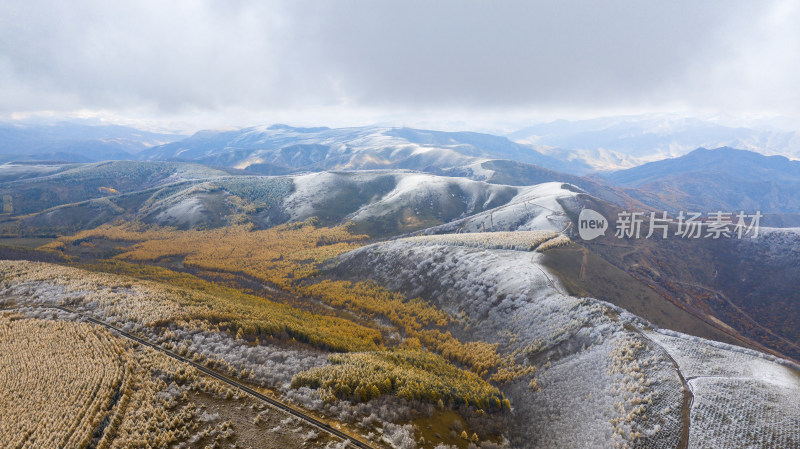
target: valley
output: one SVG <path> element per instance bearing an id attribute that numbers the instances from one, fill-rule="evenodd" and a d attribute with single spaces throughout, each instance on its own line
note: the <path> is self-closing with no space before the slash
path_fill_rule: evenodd
<path id="1" fill-rule="evenodd" d="M 66 438 L 86 438 L 109 447 L 130 447 L 137 438 L 162 438 L 169 447 L 254 444 L 253 436 L 264 432 L 293 446 L 339 447 L 347 441 L 360 447 L 428 448 L 567 447 L 690 448 L 751 438 L 788 448 L 798 441 L 794 402 L 777 400 L 800 392 L 796 328 L 781 316 L 793 316 L 793 284 L 736 275 L 768 266 L 775 279 L 788 279 L 797 236 L 791 230 L 766 228 L 758 239 L 724 240 L 580 239 L 576 232 L 578 212 L 587 207 L 611 218 L 626 209 L 656 210 L 664 204 L 644 190 L 510 162 L 471 162 L 471 170 L 449 166 L 427 170 L 400 168 L 339 169 L 265 176 L 234 168 L 170 161 L 5 166 L 0 190 L 9 205 L 0 221 L 0 298 L 6 319 L 39 333 L 46 326 L 84 326 L 87 331 L 105 333 L 122 349 L 121 369 L 131 365 L 129 357 L 172 356 L 171 368 L 193 373 L 190 381 L 154 381 L 152 396 L 177 398 L 152 405 L 170 416 L 180 410 L 181 422 L 163 430 L 140 424 L 115 403 L 101 406 L 104 414 L 85 417 L 95 430 L 66 429 Z M 478 137 L 397 132 L 420 145 L 454 145 L 450 139 Z M 741 410 L 740 424 L 721 434 L 716 430 L 728 424 L 725 406 Z M 152 382 L 164 368 L 139 373 L 136 382 Z M 294 134 L 334 133 L 330 130 L 293 130 Z M 264 131 L 289 138 L 285 127 Z M 771 298 L 772 306 L 758 309 L 759 298 Z M 774 420 L 774 413 L 786 414 L 790 420 Z M 740 398 L 731 395 L 734 388 L 747 392 Z"/>

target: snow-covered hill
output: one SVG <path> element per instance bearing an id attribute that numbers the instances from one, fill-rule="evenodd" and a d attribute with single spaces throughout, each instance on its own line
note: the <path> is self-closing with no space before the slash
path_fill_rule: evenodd
<path id="1" fill-rule="evenodd" d="M 272 226 L 289 221 L 301 221 L 315 216 L 322 224 L 333 225 L 353 221 L 356 231 L 375 236 L 390 236 L 426 229 L 431 233 L 491 230 L 526 230 L 541 229 L 563 231 L 571 224 L 561 203 L 574 198 L 581 191 L 570 184 L 548 183 L 532 186 L 512 186 L 492 184 L 461 178 L 438 176 L 416 172 L 375 170 L 350 172 L 324 172 L 282 177 L 225 177 L 187 186 L 169 195 L 157 195 L 161 199 L 147 202 L 148 206 L 137 213 L 151 222 L 188 228 L 201 223 L 206 225 L 223 224 L 225 215 L 233 213 L 227 197 L 238 196 L 249 202 L 257 202 L 256 194 L 270 195 L 270 199 L 249 215 L 260 226 Z"/>
<path id="2" fill-rule="evenodd" d="M 564 204 L 570 204 L 574 207 L 579 207 L 574 200 L 577 195 L 584 192 L 578 188 L 569 184 L 550 182 L 537 185 L 519 188 L 516 195 L 505 204 L 443 225 L 425 230 L 425 233 L 440 233 L 463 232 L 549 230 L 564 232 L 570 227 L 571 222 Z"/>
<path id="3" fill-rule="evenodd" d="M 373 279 L 410 297 L 420 296 L 461 319 L 451 330 L 459 338 L 497 343 L 503 351 L 515 353 L 517 363 L 536 366 L 535 375 L 510 381 L 500 388 L 513 402 L 510 437 L 512 448 L 647 448 L 704 447 L 727 448 L 752 447 L 797 447 L 800 436 L 800 411 L 794 399 L 800 391 L 800 373 L 792 363 L 753 351 L 664 330 L 604 301 L 570 296 L 557 276 L 543 264 L 545 255 L 529 251 L 490 249 L 450 244 L 454 235 L 438 245 L 412 238 L 374 244 L 343 255 L 328 273 L 346 279 Z"/>
<path id="4" fill-rule="evenodd" d="M 537 152 L 533 147 L 513 142 L 503 137 L 470 132 L 447 132 L 373 126 L 353 128 L 299 128 L 282 125 L 272 125 L 247 128 L 233 131 L 202 131 L 184 140 L 152 148 L 141 153 L 140 158 L 148 160 L 177 160 L 198 162 L 216 166 L 223 166 L 270 174 L 337 169 L 368 169 L 395 168 L 434 171 L 467 165 L 491 159 L 508 159 L 538 165 L 554 170 L 578 173 L 586 172 L 589 168 L 580 162 L 562 161 Z"/>

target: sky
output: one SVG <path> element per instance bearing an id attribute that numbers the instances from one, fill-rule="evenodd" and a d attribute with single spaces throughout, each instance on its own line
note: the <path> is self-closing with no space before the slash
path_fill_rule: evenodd
<path id="1" fill-rule="evenodd" d="M 0 117 L 63 116 L 90 117 L 130 124 L 143 123 L 185 130 L 279 122 L 303 125 L 343 126 L 381 122 L 481 128 L 511 127 L 559 118 L 582 118 L 626 114 L 676 113 L 691 116 L 722 116 L 734 119 L 800 119 L 800 1 L 678 0 L 671 1 L 613 0 L 491 1 L 407 0 L 265 1 L 139 0 L 135 2 L 6 0 L 0 1 Z"/>

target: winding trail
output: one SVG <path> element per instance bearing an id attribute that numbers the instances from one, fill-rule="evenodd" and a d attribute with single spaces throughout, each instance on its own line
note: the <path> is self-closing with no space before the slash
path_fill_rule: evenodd
<path id="1" fill-rule="evenodd" d="M 534 262 L 532 257 L 531 263 L 535 265 L 540 271 L 547 280 L 548 283 L 551 288 L 556 291 L 563 296 L 568 296 L 565 292 L 561 291 L 551 277 L 546 273 L 544 269 L 541 268 L 538 263 Z"/>

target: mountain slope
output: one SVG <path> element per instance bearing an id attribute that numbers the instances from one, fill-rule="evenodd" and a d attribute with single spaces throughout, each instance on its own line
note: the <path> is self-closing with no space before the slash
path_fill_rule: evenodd
<path id="1" fill-rule="evenodd" d="M 18 228 L 41 234 L 72 232 L 122 218 L 187 229 L 225 226 L 235 221 L 248 221 L 260 228 L 316 217 L 324 226 L 354 221 L 356 230 L 375 236 L 391 236 L 445 223 L 506 204 L 527 188 L 492 184 L 466 179 L 395 170 L 325 172 L 277 177 L 259 176 L 235 176 L 195 164 L 164 162 L 109 162 L 75 167 L 53 174 L 0 183 L 0 194 L 7 195 L 13 214 L 4 216 L 3 227 L 8 234 Z"/>
<path id="2" fill-rule="evenodd" d="M 459 318 L 462 323 L 449 329 L 458 338 L 487 341 L 515 355 L 517 363 L 536 367 L 534 380 L 524 377 L 507 381 L 500 388 L 515 404 L 508 423 L 511 446 L 520 448 L 629 447 L 663 448 L 686 447 L 738 447 L 745 443 L 754 447 L 771 440 L 789 448 L 798 441 L 799 412 L 793 397 L 800 392 L 800 378 L 795 364 L 756 352 L 661 329 L 603 301 L 565 294 L 565 286 L 552 276 L 544 261 L 548 253 L 466 247 L 451 244 L 457 236 L 449 235 L 438 244 L 419 244 L 414 238 L 378 243 L 344 254 L 327 268 L 327 274 L 346 280 L 372 279 L 409 297 L 420 297 Z M 714 431 L 724 427 L 724 435 Z"/>
<path id="3" fill-rule="evenodd" d="M 147 160 L 182 160 L 243 170 L 247 173 L 278 175 L 336 170 L 408 169 L 432 174 L 466 178 L 495 184 L 514 185 L 533 185 L 545 182 L 565 182 L 573 184 L 600 198 L 620 205 L 646 207 L 621 189 L 610 187 L 600 180 L 577 176 L 590 169 L 585 164 L 563 160 L 541 154 L 529 146 L 517 144 L 503 137 L 471 132 L 446 132 L 405 128 L 371 127 L 331 129 L 327 128 L 298 128 L 281 125 L 274 125 L 267 127 L 256 127 L 239 130 L 215 131 L 202 131 L 184 140 L 149 149 L 141 153 L 140 157 Z"/>
<path id="4" fill-rule="evenodd" d="M 49 166 L 0 164 L 0 178 L 8 178 L 12 180 L 0 184 L 0 195 L 5 196 L 4 205 L 9 208 L 5 212 L 14 216 L 40 212 L 49 208 L 66 204 L 143 190 L 180 181 L 196 179 L 205 179 L 227 174 L 221 171 L 195 164 L 187 164 L 160 162 L 156 163 L 145 163 L 130 161 L 114 161 L 88 164 Z M 3 175 L 9 171 L 8 177 Z"/>
<path id="5" fill-rule="evenodd" d="M 756 239 L 625 239 L 613 237 L 614 220 L 606 236 L 585 242 L 575 237 L 575 246 L 548 250 L 542 262 L 557 275 L 569 293 L 578 296 L 589 296 L 607 301 L 639 315 L 660 326 L 695 335 L 800 359 L 800 336 L 796 331 L 796 305 L 797 251 L 800 246 L 796 233 L 790 230 L 773 230 Z M 615 217 L 621 211 L 619 207 L 599 200 L 568 185 L 551 183 L 527 188 L 505 205 L 423 231 L 428 234 L 492 231 L 513 231 L 535 229 L 551 229 L 572 235 L 580 211 L 584 208 L 599 211 L 604 217 Z M 647 224 L 641 232 L 647 233 Z"/>
<path id="6" fill-rule="evenodd" d="M 445 170 L 444 174 L 451 176 L 460 176 L 491 183 L 521 186 L 528 186 L 551 182 L 568 183 L 581 188 L 592 195 L 602 200 L 628 208 L 640 210 L 647 210 L 648 206 L 633 197 L 624 189 L 615 187 L 596 177 L 572 175 L 551 170 L 535 165 L 509 160 L 488 160 L 482 162 L 478 162 L 461 167 Z"/>
<path id="7" fill-rule="evenodd" d="M 375 236 L 396 235 L 444 223 L 507 203 L 520 191 L 520 187 L 496 185 L 472 180 L 406 172 L 377 171 L 373 172 L 326 172 L 292 177 L 296 191 L 282 203 L 291 220 L 300 220 L 313 216 L 320 218 L 326 225 L 348 220 L 355 221 L 356 230 Z"/>
<path id="8" fill-rule="evenodd" d="M 565 283 L 572 294 L 589 295 L 616 303 L 615 298 L 629 298 L 632 289 L 619 287 L 618 269 L 645 285 L 660 298 L 705 323 L 703 327 L 716 329 L 712 338 L 800 360 L 800 337 L 797 333 L 795 279 L 799 278 L 796 254 L 800 244 L 793 233 L 787 230 L 764 231 L 758 238 L 681 238 L 675 235 L 676 224 L 670 225 L 670 238 L 619 238 L 614 235 L 616 221 L 611 218 L 607 234 L 590 241 L 578 241 L 589 253 L 558 249 L 550 252 L 552 267 L 566 279 Z M 597 211 L 605 217 L 617 217 L 621 209 L 585 195 L 579 197 L 579 208 L 569 208 L 574 226 L 582 206 Z M 649 314 L 664 310 L 649 298 L 643 305 L 641 299 L 653 297 L 649 294 L 620 305 L 631 311 L 668 327 Z M 680 329 L 684 332 L 709 337 L 694 330 Z M 642 236 L 647 235 L 649 226 L 646 222 L 642 228 Z"/>

